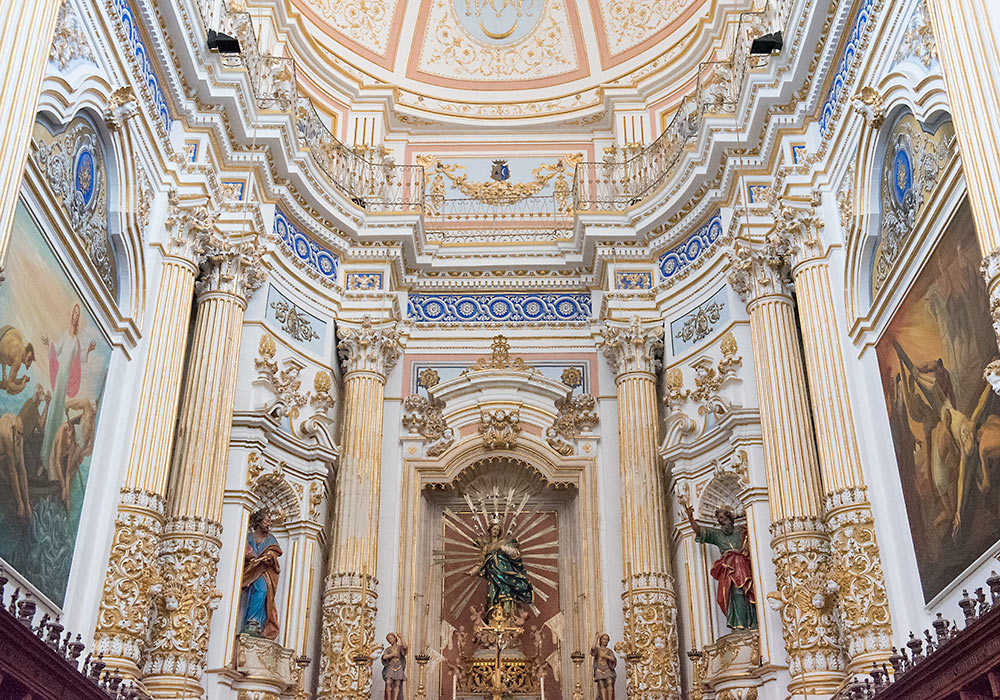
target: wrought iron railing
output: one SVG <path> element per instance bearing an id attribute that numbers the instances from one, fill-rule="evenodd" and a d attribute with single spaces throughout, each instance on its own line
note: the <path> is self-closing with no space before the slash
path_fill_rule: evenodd
<path id="1" fill-rule="evenodd" d="M 260 50 L 251 15 L 247 12 L 231 9 L 223 5 L 219 11 L 218 25 L 220 30 L 238 39 L 240 43 L 240 54 L 223 56 L 224 65 L 245 67 L 258 109 L 288 112 L 294 121 L 297 146 L 310 154 L 332 186 L 359 207 L 371 213 L 421 213 L 423 209 L 423 185 L 424 169 L 419 165 L 397 165 L 386 150 L 378 149 L 352 149 L 340 142 L 321 119 L 312 102 L 299 88 L 294 59 L 268 55 Z M 205 28 L 211 25 L 206 3 L 202 2 L 200 7 Z"/>
<path id="2" fill-rule="evenodd" d="M 729 60 L 699 63 L 696 86 L 692 94 L 685 97 L 667 127 L 655 141 L 645 148 L 609 148 L 602 162 L 582 162 L 576 166 L 572 190 L 574 211 L 578 212 L 623 211 L 646 200 L 656 193 L 674 172 L 688 146 L 701 129 L 705 116 L 711 114 L 735 114 L 747 82 L 745 73 L 759 61 L 750 55 L 750 47 L 755 37 L 784 28 L 793 0 L 765 0 L 761 7 L 741 12 L 735 28 L 733 50 Z"/>
<path id="3" fill-rule="evenodd" d="M 216 25 L 240 41 L 241 53 L 224 59 L 226 65 L 245 67 L 259 109 L 289 112 L 294 120 L 298 148 L 308 152 L 333 186 L 356 205 L 372 213 L 421 213 L 438 224 L 463 217 L 465 221 L 506 216 L 494 205 L 476 200 L 443 200 L 425 191 L 425 169 L 420 165 L 397 165 L 384 149 L 352 149 L 340 142 L 327 127 L 309 98 L 299 90 L 294 59 L 267 55 L 260 50 L 250 13 L 219 6 L 211 0 L 199 0 L 205 27 L 211 26 L 210 15 L 218 15 Z M 625 210 L 653 196 L 674 172 L 688 146 L 701 129 L 705 115 L 735 113 L 747 83 L 745 74 L 759 60 L 750 55 L 750 45 L 755 37 L 785 26 L 793 0 L 751 0 L 751 8 L 738 14 L 730 60 L 700 63 L 695 90 L 683 100 L 664 132 L 648 147 L 609 148 L 602 162 L 583 162 L 576 165 L 571 192 L 536 198 L 548 201 L 546 205 L 531 201 L 532 215 L 550 209 L 553 217 L 562 221 L 577 213 Z M 215 13 L 206 9 L 209 4 L 216 5 Z"/>

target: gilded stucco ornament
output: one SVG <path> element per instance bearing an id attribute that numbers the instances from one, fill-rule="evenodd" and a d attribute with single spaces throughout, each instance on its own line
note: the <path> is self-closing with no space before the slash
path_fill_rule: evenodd
<path id="1" fill-rule="evenodd" d="M 561 455 L 566 456 L 573 454 L 573 447 L 570 441 L 578 437 L 586 431 L 591 431 L 599 422 L 599 417 L 596 410 L 596 398 L 589 394 L 582 394 L 577 396 L 558 399 L 554 404 L 558 412 L 555 421 L 546 431 L 546 439 L 549 445 Z"/>
<path id="2" fill-rule="evenodd" d="M 711 300 L 696 308 L 693 314 L 688 315 L 679 331 L 675 334 L 676 338 L 685 341 L 699 341 L 708 336 L 714 329 L 715 325 L 720 319 L 724 304 Z"/>
<path id="3" fill-rule="evenodd" d="M 163 581 L 156 567 L 156 550 L 162 528 L 164 501 L 160 495 L 142 490 L 123 489 L 116 519 L 95 634 L 95 649 L 110 662 L 118 658 L 126 662 L 114 664 L 126 675 L 136 675 L 146 643 L 149 607 L 153 595 L 161 590 Z"/>
<path id="4" fill-rule="evenodd" d="M 504 335 L 498 335 L 493 338 L 490 358 L 479 358 L 473 366 L 464 370 L 462 374 L 492 370 L 511 370 L 521 372 L 534 372 L 535 370 L 524 362 L 522 358 L 510 358 L 510 345 Z"/>
<path id="5" fill-rule="evenodd" d="M 338 352 L 345 365 L 345 374 L 358 371 L 369 371 L 384 377 L 389 374 L 399 358 L 403 348 L 400 330 L 395 323 L 378 326 L 374 325 L 370 317 L 365 316 L 360 325 L 351 327 L 341 326 L 338 331 L 339 338 Z"/>
<path id="6" fill-rule="evenodd" d="M 168 212 L 164 224 L 168 233 L 167 242 L 167 253 L 199 266 L 207 245 L 214 233 L 218 214 L 205 204 L 188 202 L 180 199 L 176 191 L 171 190 L 168 194 Z"/>
<path id="7" fill-rule="evenodd" d="M 679 657 L 675 654 L 678 647 L 675 583 L 671 575 L 664 573 L 635 573 L 626 584 L 627 591 L 623 596 L 623 611 L 626 622 L 624 640 L 615 645 L 615 650 L 624 655 L 637 650 L 641 658 L 629 669 L 628 697 L 643 700 L 680 700 L 681 679 Z"/>
<path id="8" fill-rule="evenodd" d="M 882 97 L 877 90 L 869 86 L 863 86 L 852 100 L 852 105 L 862 116 L 870 128 L 876 130 L 884 123 L 885 115 L 885 110 Z"/>
<path id="9" fill-rule="evenodd" d="M 830 542 L 823 523 L 818 518 L 794 517 L 777 521 L 771 524 L 773 558 L 776 578 L 776 590 L 767 596 L 780 615 L 792 682 L 789 688 L 797 692 L 819 682 L 832 681 L 835 686 L 846 668 L 843 649 L 840 643 L 835 610 L 836 595 L 839 587 L 831 570 Z"/>
<path id="10" fill-rule="evenodd" d="M 154 683 L 155 676 L 180 677 L 197 685 L 204 671 L 212 615 L 221 596 L 215 586 L 221 543 L 221 524 L 199 518 L 176 518 L 167 522 L 158 547 L 158 564 L 163 583 L 154 597 L 155 613 L 152 625 L 151 644 L 143 670 L 147 684 Z"/>
<path id="11" fill-rule="evenodd" d="M 744 241 L 738 241 L 726 251 L 730 265 L 728 279 L 730 286 L 741 298 L 744 302 L 749 304 L 768 296 L 777 296 L 790 297 L 791 289 L 786 266 L 778 250 L 750 244 Z"/>
<path id="12" fill-rule="evenodd" d="M 604 325 L 598 344 L 609 363 L 614 374 L 619 375 L 635 372 L 655 373 L 660 365 L 659 356 L 663 348 L 664 329 L 660 323 L 646 324 L 636 315 L 628 326 Z"/>
<path id="13" fill-rule="evenodd" d="M 61 70 L 65 70 L 74 62 L 79 60 L 95 63 L 94 55 L 87 36 L 81 28 L 79 19 L 72 2 L 63 2 L 60 7 L 49 53 L 49 61 L 57 64 Z"/>
<path id="14" fill-rule="evenodd" d="M 454 432 L 447 424 L 443 416 L 445 402 L 432 396 L 425 397 L 418 394 L 411 394 L 404 399 L 403 404 L 404 410 L 409 412 L 402 417 L 402 426 L 412 432 L 419 433 L 427 443 L 427 456 L 436 457 L 444 453 L 455 441 Z"/>
<path id="15" fill-rule="evenodd" d="M 331 393 L 332 385 L 332 375 L 327 370 L 320 370 L 314 375 L 313 384 L 313 395 L 309 403 L 316 408 L 318 413 L 326 415 L 335 407 L 336 400 Z"/>
<path id="16" fill-rule="evenodd" d="M 496 409 L 488 412 L 480 411 L 481 421 L 478 431 L 483 440 L 484 446 L 488 449 L 513 449 L 522 430 L 519 421 L 519 410 L 512 410 Z"/>
<path id="17" fill-rule="evenodd" d="M 865 487 L 854 487 L 829 494 L 826 499 L 826 521 L 831 534 L 832 576 L 838 587 L 838 604 L 849 660 L 858 671 L 869 666 L 873 660 L 885 660 L 891 648 L 891 623 L 885 584 L 872 512 Z"/>
<path id="18" fill-rule="evenodd" d="M 323 621 L 320 644 L 321 667 L 317 696 L 334 700 L 351 700 L 365 694 L 371 683 L 371 663 L 355 663 L 355 656 L 369 656 L 380 647 L 375 642 L 376 580 L 369 576 L 364 576 L 366 591 L 362 591 L 362 576 L 354 573 L 333 573 L 327 577 L 323 599 Z"/>
<path id="19" fill-rule="evenodd" d="M 266 275 L 258 240 L 231 241 L 217 235 L 206 236 L 204 244 L 204 257 L 201 263 L 201 274 L 195 285 L 195 291 L 198 296 L 219 293 L 235 297 L 244 305 L 257 289 L 261 287 Z"/>
<path id="20" fill-rule="evenodd" d="M 282 330 L 289 334 L 292 338 L 301 342 L 308 342 L 312 340 L 319 339 L 319 335 L 312 326 L 309 316 L 293 304 L 282 301 L 272 301 L 269 306 L 274 310 L 275 318 L 281 325 Z"/>

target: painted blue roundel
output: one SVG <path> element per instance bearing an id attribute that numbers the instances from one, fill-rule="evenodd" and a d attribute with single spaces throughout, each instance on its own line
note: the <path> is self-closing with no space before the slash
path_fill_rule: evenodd
<path id="1" fill-rule="evenodd" d="M 84 206 L 89 206 L 93 198 L 95 187 L 95 165 L 92 153 L 88 150 L 83 150 L 78 154 L 75 172 L 75 189 L 81 194 Z"/>
<path id="2" fill-rule="evenodd" d="M 908 193 L 912 186 L 912 169 L 909 155 L 905 148 L 899 147 L 896 151 L 894 159 L 893 186 L 894 194 L 898 204 L 902 205 L 906 194 Z"/>

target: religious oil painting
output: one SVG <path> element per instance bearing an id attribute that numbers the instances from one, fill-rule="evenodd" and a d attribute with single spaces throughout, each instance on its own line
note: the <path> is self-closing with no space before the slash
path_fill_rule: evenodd
<path id="1" fill-rule="evenodd" d="M 84 304 L 61 269 L 35 222 L 22 203 L 18 206 L 0 288 L 0 481 L 0 559 L 27 579 L 58 606 L 63 603 L 89 473 L 100 404 L 110 357 L 110 348 Z"/>
<path id="2" fill-rule="evenodd" d="M 900 306 L 876 347 L 894 447 L 925 600 L 931 600 L 1000 538 L 1000 399 L 984 381 L 983 368 L 998 355 L 985 288 L 979 269 L 981 257 L 968 204 L 963 204 Z"/>

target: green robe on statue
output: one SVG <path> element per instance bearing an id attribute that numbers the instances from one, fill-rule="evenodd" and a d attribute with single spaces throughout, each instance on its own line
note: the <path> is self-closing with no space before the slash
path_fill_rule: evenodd
<path id="1" fill-rule="evenodd" d="M 735 630 L 758 628 L 756 603 L 748 545 L 746 528 L 735 529 L 732 533 L 726 534 L 717 528 L 702 527 L 696 538 L 696 542 L 712 544 L 719 548 L 721 555 L 709 572 L 718 582 L 717 602 L 725 613 L 728 627 Z"/>

